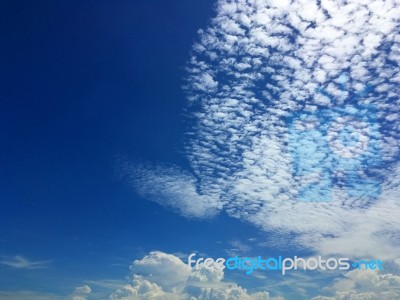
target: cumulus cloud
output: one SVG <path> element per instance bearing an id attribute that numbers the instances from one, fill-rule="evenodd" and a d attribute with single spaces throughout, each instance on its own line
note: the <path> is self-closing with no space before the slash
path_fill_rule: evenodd
<path id="1" fill-rule="evenodd" d="M 318 296 L 311 299 L 313 300 L 394 300 L 400 298 L 400 277 L 392 274 L 381 274 L 376 271 L 365 272 L 364 270 L 354 270 L 349 272 L 344 279 L 340 279 L 332 286 L 331 290 L 336 290 L 335 295 L 331 297 L 325 296 Z"/>
<path id="2" fill-rule="evenodd" d="M 138 192 L 147 198 L 174 209 L 187 217 L 210 217 L 223 210 L 232 216 L 251 223 L 269 232 L 290 233 L 294 244 L 324 253 L 345 253 L 352 256 L 379 255 L 389 258 L 397 258 L 393 236 L 399 232 L 400 226 L 397 216 L 400 212 L 398 200 L 400 168 L 396 165 L 399 157 L 400 59 L 400 2 L 393 0 L 320 0 L 279 1 L 271 0 L 218 0 L 217 14 L 208 27 L 200 30 L 187 67 L 186 90 L 190 106 L 193 127 L 188 130 L 186 149 L 191 171 L 185 171 L 173 166 L 134 166 L 130 167 L 131 181 Z"/>
<path id="3" fill-rule="evenodd" d="M 244 288 L 234 283 L 224 281 L 224 275 L 223 271 L 216 268 L 213 270 L 208 270 L 202 265 L 199 269 L 190 268 L 176 256 L 157 251 L 150 253 L 142 259 L 134 261 L 131 266 L 132 274 L 132 279 L 130 284 L 116 290 L 110 295 L 110 299 L 115 300 L 161 299 L 164 300 L 170 299 L 203 300 L 273 300 L 283 300 L 283 297 L 271 297 L 267 291 L 250 293 Z"/>
<path id="4" fill-rule="evenodd" d="M 90 294 L 91 292 L 91 288 L 87 285 L 83 285 L 85 286 L 76 287 L 75 289 L 75 293 L 86 294 Z"/>
<path id="5" fill-rule="evenodd" d="M 91 295 L 92 290 L 88 285 L 84 285 L 82 286 L 76 287 L 73 293 L 69 298 L 71 300 L 86 300 L 89 295 L 90 293 Z"/>

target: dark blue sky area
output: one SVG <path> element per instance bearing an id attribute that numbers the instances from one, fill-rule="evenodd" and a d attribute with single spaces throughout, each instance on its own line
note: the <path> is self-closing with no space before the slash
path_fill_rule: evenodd
<path id="1" fill-rule="evenodd" d="M 50 270 L 43 271 L 49 279 L 78 273 L 83 278 L 97 269 L 97 277 L 105 277 L 109 271 L 108 266 L 122 260 L 121 274 L 126 275 L 129 260 L 150 250 L 174 250 L 172 241 L 188 233 L 187 221 L 192 223 L 190 230 L 207 230 L 207 226 L 212 227 L 217 241 L 219 233 L 211 223 L 201 224 L 183 219 L 155 204 L 138 198 L 128 186 L 117 179 L 114 171 L 117 155 L 124 154 L 139 160 L 154 161 L 167 161 L 183 165 L 185 162 L 179 152 L 185 125 L 181 117 L 186 102 L 181 87 L 184 74 L 183 69 L 198 28 L 205 26 L 212 14 L 213 1 L 178 0 L 174 1 L 140 1 L 0 1 L 0 29 L 2 40 L 0 47 L 0 140 L 0 193 L 2 208 L 0 212 L 0 256 L 22 255 L 33 260 L 53 260 Z M 10 276 L 19 276 L 21 286 L 40 289 L 42 278 L 33 275 L 17 273 L 2 266 L 0 270 L 0 285 L 10 287 Z M 198 247 L 203 242 L 185 237 L 186 247 Z"/>

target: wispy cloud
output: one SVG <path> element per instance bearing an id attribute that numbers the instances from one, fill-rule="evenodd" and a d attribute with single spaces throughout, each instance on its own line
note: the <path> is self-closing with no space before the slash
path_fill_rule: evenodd
<path id="1" fill-rule="evenodd" d="M 41 261 L 32 261 L 22 256 L 15 256 L 13 257 L 4 257 L 0 260 L 0 264 L 13 268 L 20 269 L 31 269 L 29 270 L 35 269 L 39 269 L 48 268 L 50 263 L 52 262 L 51 260 Z"/>
<path id="2" fill-rule="evenodd" d="M 231 256 L 236 256 L 240 255 L 242 256 L 248 254 L 251 249 L 252 249 L 250 246 L 243 242 L 237 239 L 235 239 L 228 242 L 230 243 L 231 248 L 225 250 L 226 253 Z"/>
<path id="3" fill-rule="evenodd" d="M 202 194 L 197 188 L 198 184 L 196 179 L 190 173 L 173 166 L 162 166 L 140 165 L 125 163 L 123 172 L 129 174 L 129 180 L 135 188 L 139 194 L 146 198 L 178 211 L 179 213 L 191 218 L 197 218 L 214 217 L 220 208 L 218 203 L 218 199 L 212 196 Z"/>
<path id="4" fill-rule="evenodd" d="M 94 286 L 99 287 L 105 289 L 116 289 L 124 286 L 125 282 L 126 281 L 121 280 L 109 279 L 104 279 L 102 280 L 89 280 L 86 282 L 92 286 Z"/>

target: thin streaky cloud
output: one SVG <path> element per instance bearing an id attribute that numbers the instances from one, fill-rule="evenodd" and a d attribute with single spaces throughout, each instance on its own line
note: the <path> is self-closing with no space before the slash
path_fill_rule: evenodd
<path id="1" fill-rule="evenodd" d="M 41 261 L 32 261 L 22 256 L 18 255 L 10 258 L 4 258 L 0 260 L 0 264 L 13 268 L 20 269 L 31 269 L 29 270 L 35 269 L 39 269 L 48 268 L 50 263 L 52 262 L 51 260 Z"/>

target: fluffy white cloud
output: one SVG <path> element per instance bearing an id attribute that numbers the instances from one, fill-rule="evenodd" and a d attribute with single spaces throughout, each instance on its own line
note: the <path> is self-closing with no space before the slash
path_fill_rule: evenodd
<path id="1" fill-rule="evenodd" d="M 172 291 L 171 288 L 175 288 L 184 285 L 191 273 L 190 268 L 177 257 L 173 255 L 160 252 L 152 252 L 141 260 L 137 260 L 133 262 L 130 268 L 133 273 L 142 276 L 146 279 L 148 279 L 160 286 L 167 291 Z"/>
<path id="2" fill-rule="evenodd" d="M 400 277 L 392 274 L 381 274 L 375 271 L 365 272 L 365 270 L 355 270 L 348 272 L 346 278 L 337 280 L 335 284 L 329 289 L 334 290 L 336 289 L 335 296 L 330 297 L 322 296 L 318 296 L 311 299 L 314 300 L 393 300 L 400 299 Z"/>
<path id="3" fill-rule="evenodd" d="M 76 287 L 72 295 L 70 295 L 69 299 L 72 300 L 86 300 L 89 295 L 90 293 L 91 295 L 92 290 L 88 285 L 84 285 L 82 286 Z"/>
<path id="4" fill-rule="evenodd" d="M 208 270 L 201 265 L 200 269 L 190 268 L 176 256 L 160 252 L 152 252 L 140 260 L 134 261 L 131 268 L 133 274 L 131 283 L 115 291 L 110 295 L 110 299 L 115 300 L 136 300 L 143 299 L 154 300 L 159 299 L 165 300 L 169 299 L 204 300 L 283 300 L 283 297 L 271 297 L 267 291 L 253 293 L 249 293 L 246 289 L 239 286 L 237 284 L 223 281 L 224 277 L 224 272 L 218 269 Z"/>
<path id="5" fill-rule="evenodd" d="M 141 299 L 145 300 L 145 299 L 180 299 L 180 297 L 176 297 L 174 298 L 174 294 L 164 292 L 161 287 L 156 284 L 144 279 L 141 276 L 133 275 L 132 283 L 114 291 L 109 298 L 112 300 L 131 300 L 135 299 L 136 300 Z"/>
<path id="6" fill-rule="evenodd" d="M 84 294 L 90 294 L 91 292 L 91 288 L 87 285 L 83 285 L 85 286 L 76 287 L 75 289 L 75 293 Z"/>

